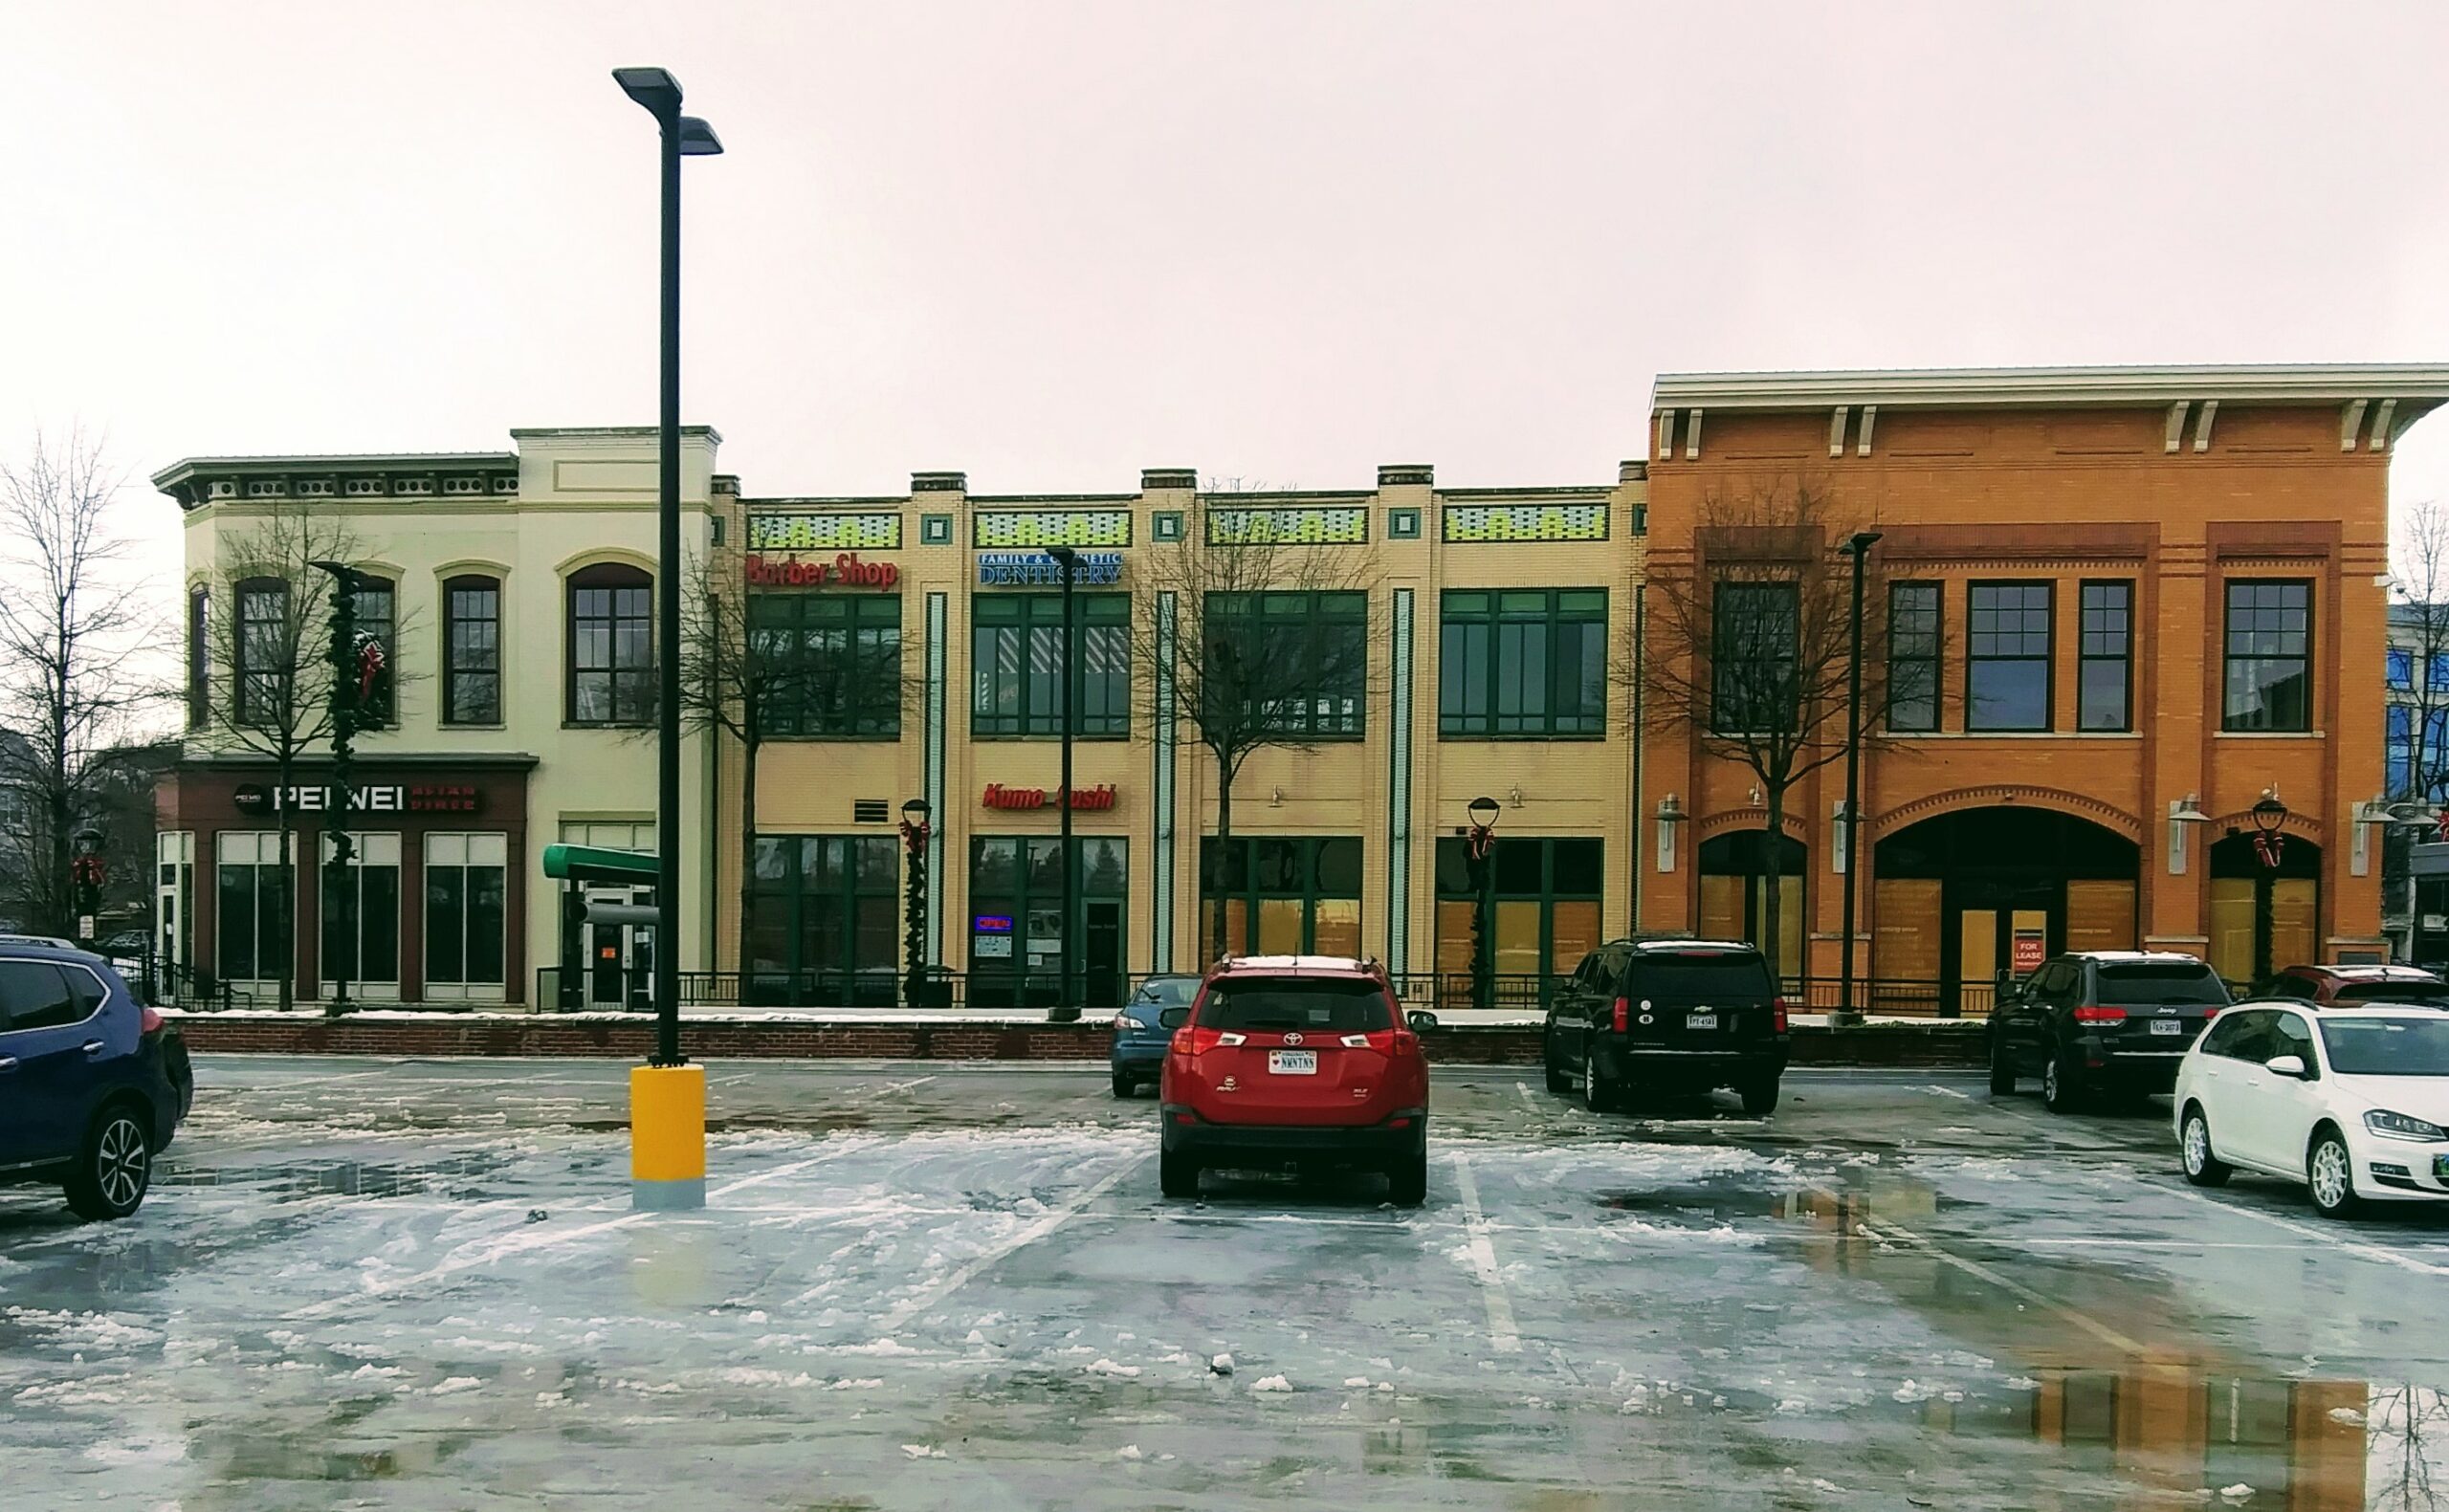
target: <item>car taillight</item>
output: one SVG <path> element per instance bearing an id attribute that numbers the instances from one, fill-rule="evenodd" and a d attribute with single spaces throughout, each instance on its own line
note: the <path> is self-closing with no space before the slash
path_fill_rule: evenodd
<path id="1" fill-rule="evenodd" d="M 1197 1056 L 1215 1048 L 1239 1045 L 1246 1042 L 1246 1036 L 1239 1033 L 1203 1027 L 1193 1026 L 1178 1032 L 1173 1042 L 1176 1051 Z"/>
<path id="2" fill-rule="evenodd" d="M 1392 1054 L 1401 1049 L 1407 1035 L 1405 1031 L 1388 1029 L 1364 1033 L 1346 1034 L 1340 1037 L 1339 1043 L 1346 1048 L 1367 1048 L 1382 1054 Z"/>
<path id="3" fill-rule="evenodd" d="M 2216 1017 L 2221 1010 L 2218 1005 L 2204 1005 L 2204 1018 Z"/>
<path id="4" fill-rule="evenodd" d="M 1126 1014 L 1118 1014 L 1112 1022 L 1112 1028 L 1118 1033 L 1128 1033 L 1140 1027 L 1138 1022 Z"/>
<path id="5" fill-rule="evenodd" d="M 1618 1033 L 1627 1032 L 1629 1025 L 1629 1003 L 1627 998 L 1621 997 L 1613 1002 L 1612 1020 L 1613 1030 Z"/>
<path id="6" fill-rule="evenodd" d="M 140 1032 L 143 1035 L 150 1035 L 162 1029 L 165 1022 L 162 1016 L 151 1006 L 142 1006 L 140 1012 Z"/>
<path id="7" fill-rule="evenodd" d="M 2127 1017 L 2126 1010 L 2119 1007 L 2098 1006 L 2079 1006 L 2073 1010 L 2073 1019 L 2079 1022 L 2094 1023 L 2122 1022 Z"/>
<path id="8" fill-rule="evenodd" d="M 1773 1031 L 1777 1034 L 1785 1034 L 1789 1032 L 1789 1007 L 1781 996 L 1773 999 L 1772 1010 Z"/>

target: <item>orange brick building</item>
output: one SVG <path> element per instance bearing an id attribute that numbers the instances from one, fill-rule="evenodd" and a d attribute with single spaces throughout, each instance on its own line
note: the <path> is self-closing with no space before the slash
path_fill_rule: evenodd
<path id="1" fill-rule="evenodd" d="M 2379 830 L 2366 805 L 2382 795 L 2383 688 L 2388 461 L 2397 437 L 2449 396 L 2449 367 L 2358 366 L 1662 375 L 1654 390 L 1646 589 L 1711 569 L 1701 521 L 1710 501 L 1774 479 L 1809 480 L 1855 528 L 1877 531 L 1865 615 L 1935 677 L 1936 697 L 1866 712 L 1854 973 L 1879 984 L 1866 1005 L 1985 1011 L 1995 974 L 2065 949 L 2147 947 L 2200 953 L 2233 979 L 2298 959 L 2381 959 Z M 1843 763 L 1812 772 L 1788 793 L 1784 845 L 1769 846 L 1755 777 L 1688 732 L 1650 735 L 1638 786 L 1645 846 L 1640 914 L 1644 927 L 1756 934 L 1771 873 L 1788 915 L 1779 934 L 1789 973 L 1834 980 L 1842 963 Z M 2258 844 L 2253 809 L 2268 794 L 2286 806 L 2278 845 Z"/>

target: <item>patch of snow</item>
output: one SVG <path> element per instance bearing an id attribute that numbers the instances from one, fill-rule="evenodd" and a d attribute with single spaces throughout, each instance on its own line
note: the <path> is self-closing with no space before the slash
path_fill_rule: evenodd
<path id="1" fill-rule="evenodd" d="M 1347 1388 L 1367 1388 L 1372 1384 L 1366 1375 L 1346 1378 L 1342 1384 Z"/>
<path id="2" fill-rule="evenodd" d="M 2331 1408 L 2328 1415 L 2334 1421 L 2352 1426 L 2363 1426 L 2366 1422 L 2366 1415 L 2362 1411 L 2350 1407 Z"/>
<path id="3" fill-rule="evenodd" d="M 1290 1392 L 1291 1388 L 1286 1376 L 1279 1374 L 1259 1379 L 1252 1387 L 1252 1391 L 1266 1392 Z"/>
<path id="4" fill-rule="evenodd" d="M 1091 1373 L 1120 1377 L 1135 1377 L 1141 1373 L 1140 1367 L 1120 1365 L 1108 1358 L 1101 1356 L 1085 1369 Z"/>
<path id="5" fill-rule="evenodd" d="M 430 1394 L 441 1395 L 471 1390 L 480 1389 L 484 1383 L 480 1378 L 469 1376 L 452 1376 L 430 1388 Z"/>
<path id="6" fill-rule="evenodd" d="M 1117 1459 L 1136 1461 L 1142 1458 L 1142 1453 L 1136 1444 L 1123 1446 L 1114 1453 Z"/>
<path id="7" fill-rule="evenodd" d="M 2245 1483 L 2239 1482 L 2220 1489 L 2218 1494 L 2221 1499 L 2232 1503 L 2241 1503 L 2251 1499 L 2255 1493 L 2254 1488 Z"/>
<path id="8" fill-rule="evenodd" d="M 941 1447 L 918 1444 L 904 1444 L 899 1447 L 906 1457 L 914 1460 L 946 1457 L 946 1453 Z"/>
<path id="9" fill-rule="evenodd" d="M 1210 1361 L 1210 1370 L 1214 1374 L 1230 1376 L 1235 1369 L 1234 1357 L 1229 1353 L 1217 1353 Z"/>

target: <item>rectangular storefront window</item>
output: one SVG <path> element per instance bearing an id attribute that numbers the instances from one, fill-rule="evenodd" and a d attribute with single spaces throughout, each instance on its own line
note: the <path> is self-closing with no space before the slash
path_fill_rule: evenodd
<path id="1" fill-rule="evenodd" d="M 973 735 L 976 739 L 1060 736 L 1064 722 L 1057 680 L 1064 660 L 1061 593 L 982 594 L 973 599 Z M 1129 735 L 1130 663 L 1130 598 L 1128 594 L 1074 593 L 1073 614 L 1079 659 L 1073 729 L 1078 738 L 1119 739 Z"/>
<path id="2" fill-rule="evenodd" d="M 1440 733 L 1446 738 L 1505 736 L 1594 737 L 1603 734 L 1606 671 L 1606 594 L 1604 589 L 1447 591 L 1442 595 Z"/>
<path id="3" fill-rule="evenodd" d="M 901 602 L 897 597 L 766 592 L 748 599 L 748 641 L 740 686 L 756 693 L 761 733 L 768 738 L 898 739 L 902 701 Z"/>
<path id="4" fill-rule="evenodd" d="M 1975 582 L 1969 587 L 1966 730 L 1972 731 L 2045 732 L 2053 727 L 2052 663 L 2054 585 L 2048 582 Z"/>
<path id="5" fill-rule="evenodd" d="M 425 837 L 424 880 L 425 976 L 428 996 L 441 997 L 499 997 L 505 978 L 507 840 L 500 833 L 430 833 Z"/>
<path id="6" fill-rule="evenodd" d="M 2299 581 L 2246 581 L 2227 583 L 2225 604 L 2223 728 L 2230 731 L 2298 732 L 2310 730 L 2310 582 Z"/>
<path id="7" fill-rule="evenodd" d="M 1052 1004 L 1064 983 L 1063 876 L 1058 837 L 980 836 L 971 844 L 968 931 L 969 1001 L 976 1006 L 1042 1006 Z M 1121 837 L 1085 836 L 1073 839 L 1075 910 L 1071 933 L 1077 954 L 1070 995 L 1075 1006 L 1117 1006 L 1127 989 L 1126 915 L 1129 887 L 1127 840 Z"/>
<path id="8" fill-rule="evenodd" d="M 326 985 L 345 981 L 352 996 L 397 996 L 401 910 L 401 843 L 397 832 L 352 835 L 354 855 L 345 868 L 336 863 L 332 837 L 321 838 L 320 969 Z"/>
<path id="9" fill-rule="evenodd" d="M 233 981 L 277 981 L 292 970 L 289 943 L 293 913 L 280 881 L 280 835 L 274 831 L 225 831 L 216 837 L 216 951 L 214 969 L 222 979 Z"/>
<path id="10" fill-rule="evenodd" d="M 1475 897 L 1467 840 L 1452 836 L 1439 838 L 1436 850 L 1438 997 L 1451 1007 L 1469 1002 L 1475 906 L 1488 906 L 1493 970 L 1499 979 L 1498 1001 L 1503 1006 L 1543 1005 L 1558 980 L 1571 975 L 1586 953 L 1600 944 L 1600 915 L 1603 887 L 1603 843 L 1593 838 L 1499 837 L 1488 860 L 1486 897 Z"/>
<path id="11" fill-rule="evenodd" d="M 2124 731 L 2131 728 L 2130 687 L 2132 654 L 2130 581 L 2090 581 L 2081 584 L 2081 637 L 2079 650 L 2078 729 L 2085 732 Z"/>
<path id="12" fill-rule="evenodd" d="M 1202 694 L 1222 707 L 1210 718 L 1295 733 L 1306 739 L 1357 739 L 1363 734 L 1368 656 L 1368 611 L 1365 592 L 1260 592 L 1208 594 L 1204 606 L 1206 646 L 1202 652 Z"/>
<path id="13" fill-rule="evenodd" d="M 896 1000 L 900 949 L 898 887 L 899 843 L 890 836 L 760 835 L 753 858 L 753 914 L 746 937 L 751 1001 L 889 1005 Z"/>
<path id="14" fill-rule="evenodd" d="M 1313 953 L 1353 956 L 1361 954 L 1360 913 L 1362 842 L 1358 837 L 1234 837 L 1221 846 L 1213 836 L 1201 839 L 1202 908 L 1197 952 L 1202 956 L 1215 948 L 1219 896 L 1223 901 L 1225 953 Z"/>
<path id="15" fill-rule="evenodd" d="M 1943 584 L 1932 581 L 1901 581 L 1890 585 L 1888 615 L 1887 726 L 1894 732 L 1931 732 L 1938 729 L 1939 689 L 1943 637 Z"/>

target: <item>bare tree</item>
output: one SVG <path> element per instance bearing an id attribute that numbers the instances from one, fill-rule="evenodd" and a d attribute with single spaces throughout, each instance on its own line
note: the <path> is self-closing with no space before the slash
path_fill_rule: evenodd
<path id="1" fill-rule="evenodd" d="M 743 763 L 740 833 L 739 956 L 743 975 L 748 972 L 755 906 L 758 776 L 762 746 L 775 737 L 886 734 L 914 704 L 924 680 L 912 670 L 897 635 L 807 612 L 800 593 L 748 594 L 737 555 L 724 553 L 692 558 L 683 580 L 681 644 L 681 712 L 684 728 L 727 738 L 740 748 Z M 816 602 L 840 603 L 850 596 L 848 590 L 819 596 Z"/>
<path id="2" fill-rule="evenodd" d="M 99 828 L 111 780 L 111 753 L 130 740 L 146 712 L 159 705 L 167 690 L 153 673 L 160 625 L 130 565 L 131 541 L 114 531 L 107 517 L 120 486 L 98 443 L 73 432 L 62 444 L 37 437 L 24 467 L 0 466 L 0 728 L 18 737 L 0 741 L 0 783 L 13 789 L 24 818 L 0 843 L 18 856 L 0 882 L 33 929 L 64 936 L 77 932 L 72 861 L 77 833 Z"/>
<path id="3" fill-rule="evenodd" d="M 1845 756 L 1852 632 L 1852 561 L 1840 551 L 1864 525 L 1821 479 L 1788 474 L 1734 486 L 1705 496 L 1695 524 L 1691 565 L 1663 570 L 1654 558 L 1647 587 L 1646 646 L 1626 647 L 1617 660 L 1617 680 L 1640 686 L 1648 734 L 1695 740 L 1707 755 L 1748 767 L 1766 813 L 1768 884 L 1763 890 L 1760 944 L 1772 962 L 1779 962 L 1783 922 L 1779 885 L 1788 795 L 1798 782 Z M 1875 549 L 1865 562 L 1862 662 L 1863 747 L 1886 744 L 1891 708 L 1927 711 L 1934 727 L 1942 692 L 1935 671 L 1945 660 L 1933 627 L 1929 645 L 1896 647 L 1916 653 L 1891 664 L 1886 576 Z"/>
<path id="4" fill-rule="evenodd" d="M 2410 709 L 2408 791 L 2389 793 L 2389 799 L 2426 799 L 2449 784 L 2449 740 L 2442 740 L 2439 726 L 2449 725 L 2449 506 L 2434 499 L 2414 505 L 2407 513 L 2396 545 L 2394 582 L 2398 597 L 2390 606 L 2392 646 L 2411 653 L 2410 687 L 2391 690 L 2390 702 Z"/>
<path id="5" fill-rule="evenodd" d="M 211 685 L 190 738 L 207 749 L 259 757 L 270 763 L 275 784 L 272 807 L 279 837 L 276 866 L 280 897 L 278 998 L 284 1010 L 296 1000 L 296 806 L 290 800 L 303 763 L 333 735 L 331 578 L 314 564 L 320 561 L 350 562 L 364 556 L 364 546 L 345 518 L 316 510 L 300 500 L 282 499 L 231 520 L 224 528 L 211 579 L 207 635 Z M 395 651 L 407 623 L 395 617 L 390 650 Z M 395 672 L 394 689 L 408 681 Z"/>
<path id="6" fill-rule="evenodd" d="M 1250 756 L 1263 749 L 1304 751 L 1359 736 L 1364 725 L 1378 568 L 1367 549 L 1278 538 L 1278 516 L 1251 506 L 1261 497 L 1241 490 L 1236 482 L 1208 492 L 1182 540 L 1154 547 L 1136 568 L 1139 586 L 1133 596 L 1135 683 L 1149 704 L 1148 732 L 1177 720 L 1214 759 L 1217 778 L 1217 825 L 1202 867 L 1202 901 L 1213 900 L 1212 955 L 1223 955 L 1228 936 L 1219 869 L 1232 839 L 1232 801 L 1236 778 Z"/>

